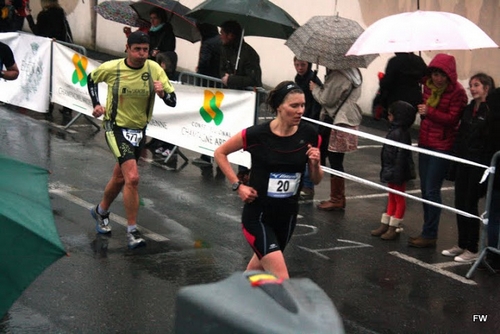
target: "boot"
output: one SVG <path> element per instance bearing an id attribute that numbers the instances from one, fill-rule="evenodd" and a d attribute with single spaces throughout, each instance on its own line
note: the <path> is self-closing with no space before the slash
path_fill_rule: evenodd
<path id="1" fill-rule="evenodd" d="M 327 201 L 322 201 L 317 207 L 318 209 L 326 211 L 341 210 L 345 209 L 345 181 L 343 178 L 336 176 L 331 176 L 330 181 L 330 199 Z"/>
<path id="2" fill-rule="evenodd" d="M 388 231 L 381 235 L 381 239 L 386 240 L 393 240 L 397 238 L 402 230 L 402 226 L 401 224 L 403 220 L 393 217 L 390 218 L 390 219 Z"/>
<path id="3" fill-rule="evenodd" d="M 390 216 L 385 213 L 383 213 L 381 219 L 381 225 L 376 229 L 371 231 L 371 235 L 374 236 L 380 236 L 386 232 L 387 232 L 388 228 L 389 228 L 389 224 L 391 216 Z"/>

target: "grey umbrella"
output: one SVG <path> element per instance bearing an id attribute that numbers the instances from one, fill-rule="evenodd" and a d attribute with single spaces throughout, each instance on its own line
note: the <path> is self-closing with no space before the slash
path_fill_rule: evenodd
<path id="1" fill-rule="evenodd" d="M 356 40 L 364 31 L 362 27 L 355 21 L 341 17 L 337 16 L 314 16 L 307 22 L 296 30 L 285 43 L 294 53 L 298 59 L 318 64 L 331 69 L 366 68 L 378 55 L 352 56 L 345 55 L 349 49 Z"/>

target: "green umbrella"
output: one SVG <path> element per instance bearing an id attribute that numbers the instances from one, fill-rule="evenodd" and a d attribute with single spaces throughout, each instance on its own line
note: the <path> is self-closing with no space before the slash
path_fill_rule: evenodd
<path id="1" fill-rule="evenodd" d="M 231 20 L 237 21 L 242 27 L 242 32 L 235 69 L 238 69 L 239 56 L 243 39 L 243 36 L 253 36 L 268 37 L 282 39 L 287 39 L 299 26 L 295 19 L 280 7 L 267 0 L 206 0 L 188 13 L 187 16 L 191 17 L 202 23 L 207 23 L 219 26 L 226 21 Z"/>
<path id="2" fill-rule="evenodd" d="M 0 154 L 0 292 L 0 319 L 6 313 L 14 302 L 31 283 L 51 264 L 66 254 L 55 227 L 48 190 L 48 173 L 45 169 L 14 160 Z"/>
<path id="3" fill-rule="evenodd" d="M 253 36 L 268 37 L 282 39 L 287 39 L 299 25 L 293 17 L 280 7 L 267 0 L 207 0 L 202 3 L 189 12 L 187 16 L 191 17 L 200 22 L 208 23 L 219 26 L 224 22 L 230 20 L 234 20 L 238 22 L 244 30 L 245 36 Z"/>

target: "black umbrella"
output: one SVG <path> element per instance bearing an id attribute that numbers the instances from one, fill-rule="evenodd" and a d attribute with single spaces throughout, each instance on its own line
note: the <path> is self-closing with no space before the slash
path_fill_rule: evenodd
<path id="1" fill-rule="evenodd" d="M 149 22 L 150 18 L 150 10 L 155 7 L 159 7 L 167 12 L 167 21 L 172 25 L 174 34 L 177 37 L 184 39 L 193 43 L 201 40 L 201 36 L 198 29 L 197 29 L 195 20 L 186 16 L 185 16 L 191 9 L 174 0 L 144 0 L 132 3 L 130 6 L 135 10 L 140 18 Z"/>

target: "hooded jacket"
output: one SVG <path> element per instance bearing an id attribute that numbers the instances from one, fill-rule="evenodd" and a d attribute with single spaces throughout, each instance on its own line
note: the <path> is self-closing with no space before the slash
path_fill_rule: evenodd
<path id="1" fill-rule="evenodd" d="M 435 108 L 428 105 L 427 114 L 423 117 L 420 125 L 419 140 L 419 146 L 442 151 L 448 151 L 452 149 L 457 133 L 462 111 L 467 104 L 467 96 L 464 88 L 457 80 L 456 64 L 454 56 L 443 54 L 437 54 L 430 63 L 428 67 L 429 73 L 432 68 L 437 68 L 445 72 L 448 77 L 449 82 L 447 87 L 441 96 L 439 103 Z M 426 82 L 430 77 L 430 72 L 424 79 L 423 101 L 425 103 L 432 93 L 431 89 L 427 87 Z"/>
<path id="2" fill-rule="evenodd" d="M 381 162 L 380 181 L 386 183 L 401 184 L 412 179 L 412 169 L 414 166 L 411 151 L 391 145 L 384 144 L 381 153 Z M 393 115 L 393 119 L 390 125 L 390 129 L 385 139 L 387 139 L 399 142 L 404 144 L 411 145 L 411 141 L 410 126 L 414 123 L 416 114 L 414 107 L 409 103 L 402 101 L 397 101 L 389 106 L 389 112 Z"/>

